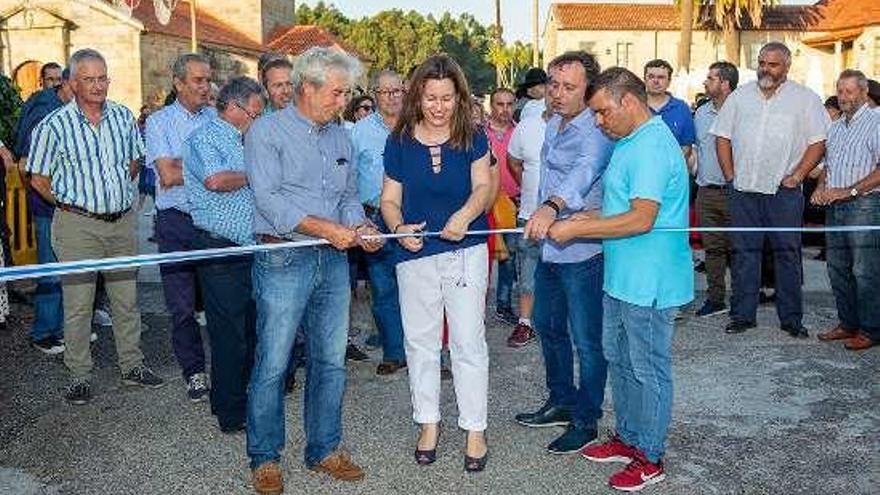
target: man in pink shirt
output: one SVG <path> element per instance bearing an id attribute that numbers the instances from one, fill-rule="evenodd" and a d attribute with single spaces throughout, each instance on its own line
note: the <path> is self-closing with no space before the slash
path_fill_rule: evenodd
<path id="1" fill-rule="evenodd" d="M 500 185 L 499 196 L 504 195 L 518 205 L 520 192 L 520 188 L 508 167 L 507 158 L 507 150 L 514 130 L 513 111 L 515 96 L 512 90 L 505 88 L 499 88 L 492 93 L 490 99 L 490 115 L 486 130 L 493 155 L 497 161 L 497 166 L 500 172 Z M 498 260 L 498 271 L 496 289 L 496 318 L 513 325 L 517 323 L 517 318 L 512 309 L 512 292 L 516 273 L 513 247 L 516 246 L 516 235 L 508 234 L 503 237 L 508 248 L 509 256 L 504 260 Z M 504 219 L 496 218 L 496 224 L 505 225 Z M 510 211 L 515 217 L 516 207 Z M 508 223 L 513 224 L 516 218 L 512 218 Z"/>

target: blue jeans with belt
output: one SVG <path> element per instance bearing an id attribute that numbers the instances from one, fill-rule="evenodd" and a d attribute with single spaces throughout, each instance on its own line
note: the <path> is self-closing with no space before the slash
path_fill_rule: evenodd
<path id="1" fill-rule="evenodd" d="M 253 271 L 254 295 L 257 307 L 257 339 L 255 363 L 251 377 L 247 410 L 247 451 L 252 469 L 271 461 L 277 463 L 285 443 L 284 388 L 287 369 L 297 329 L 304 322 L 307 356 L 303 418 L 306 441 L 305 462 L 308 468 L 318 464 L 339 447 L 342 435 L 342 404 L 346 378 L 345 361 L 350 305 L 349 268 L 346 254 L 329 247 L 312 247 L 255 253 Z"/>
<path id="2" fill-rule="evenodd" d="M 855 231 L 851 232 L 827 232 L 827 267 L 841 325 L 848 330 L 861 330 L 870 336 L 874 342 L 880 342 L 880 231 Z M 853 200 L 834 204 L 826 210 L 828 226 L 880 225 L 880 194 L 876 193 Z"/>

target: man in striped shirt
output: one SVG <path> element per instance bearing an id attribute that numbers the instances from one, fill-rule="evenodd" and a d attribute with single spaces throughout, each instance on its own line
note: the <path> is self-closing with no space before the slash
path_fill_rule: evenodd
<path id="1" fill-rule="evenodd" d="M 847 70 L 841 73 L 837 83 L 837 94 L 843 117 L 833 123 L 828 132 L 825 170 L 811 199 L 814 204 L 827 205 L 827 226 L 880 225 L 880 113 L 871 110 L 868 100 L 868 80 L 861 71 Z M 830 281 L 836 300 L 839 322 L 835 328 L 818 335 L 820 340 L 829 341 L 847 339 L 846 348 L 852 350 L 863 350 L 880 343 L 880 258 L 880 231 L 854 231 L 850 232 L 828 232 L 827 237 L 827 262 Z"/>
<path id="2" fill-rule="evenodd" d="M 52 241 L 59 261 L 64 262 L 107 257 L 136 255 L 135 217 L 131 209 L 143 146 L 132 114 L 127 108 L 106 99 L 109 83 L 106 63 L 102 55 L 93 49 L 82 49 L 72 55 L 69 65 L 75 100 L 54 111 L 43 120 L 34 131 L 26 168 L 32 174 L 31 185 L 49 202 L 57 206 L 52 228 Z M 64 361 L 73 376 L 65 394 L 68 403 L 85 405 L 91 398 L 90 377 L 93 365 L 89 345 L 96 274 L 91 272 L 66 276 L 62 278 L 65 320 L 64 334 L 66 343 Z M 156 388 L 165 383 L 144 365 L 140 344 L 140 316 L 137 305 L 136 270 L 120 270 L 103 273 L 114 319 L 113 328 L 123 383 Z"/>

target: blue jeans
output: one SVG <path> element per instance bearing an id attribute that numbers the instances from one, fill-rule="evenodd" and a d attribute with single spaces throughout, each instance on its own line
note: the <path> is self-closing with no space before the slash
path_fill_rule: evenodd
<path id="1" fill-rule="evenodd" d="M 858 232 L 828 232 L 827 237 L 827 267 L 841 325 L 848 330 L 861 330 L 869 335 L 874 342 L 880 342 L 880 273 L 880 231 L 860 231 Z M 827 226 L 864 225 L 880 225 L 880 194 L 873 194 L 853 200 L 833 205 L 827 209 Z"/>
<path id="2" fill-rule="evenodd" d="M 679 309 L 674 307 L 662 309 L 635 305 L 604 295 L 603 344 L 611 381 L 617 432 L 623 442 L 640 449 L 651 462 L 657 463 L 664 455 L 666 438 L 671 418 L 673 391 L 671 353 L 675 314 Z"/>
<path id="3" fill-rule="evenodd" d="M 63 338 L 63 324 L 64 320 L 62 287 L 60 277 L 42 277 L 38 279 L 36 291 L 34 297 L 34 319 L 31 334 L 32 340 L 36 341 L 51 337 Z M 38 216 L 33 217 L 36 231 L 37 251 L 37 262 L 41 264 L 58 262 L 51 241 L 51 235 L 52 217 Z"/>
<path id="4" fill-rule="evenodd" d="M 498 262 L 497 284 L 496 291 L 496 310 L 508 310 L 512 311 L 512 295 L 514 282 L 516 278 L 516 248 L 518 241 L 519 234 L 503 234 L 505 244 L 509 253 L 509 257 L 507 260 Z"/>
<path id="5" fill-rule="evenodd" d="M 382 339 L 383 361 L 405 361 L 404 338 L 400 308 L 395 259 L 393 250 L 395 246 L 385 245 L 378 253 L 366 254 L 367 268 L 370 281 L 372 300 L 372 310 Z"/>
<path id="6" fill-rule="evenodd" d="M 257 339 L 255 363 L 251 377 L 247 409 L 247 449 L 251 467 L 255 468 L 267 462 L 277 462 L 285 443 L 284 388 L 287 369 L 297 329 L 303 320 L 308 355 L 304 393 L 303 418 L 306 441 L 305 464 L 311 468 L 336 450 L 341 441 L 342 403 L 346 377 L 345 362 L 350 302 L 349 267 L 345 253 L 328 247 L 315 247 L 255 253 L 253 273 L 254 296 L 257 307 Z"/>
<path id="7" fill-rule="evenodd" d="M 577 428 L 594 428 L 602 414 L 607 367 L 602 348 L 602 291 L 604 262 L 601 254 L 578 263 L 553 263 L 539 262 L 535 272 L 535 300 L 533 316 L 534 327 L 540 338 L 546 373 L 546 385 L 550 393 L 549 404 L 569 410 L 572 414 L 572 425 Z M 572 342 L 577 350 L 579 365 L 579 384 L 575 387 Z"/>

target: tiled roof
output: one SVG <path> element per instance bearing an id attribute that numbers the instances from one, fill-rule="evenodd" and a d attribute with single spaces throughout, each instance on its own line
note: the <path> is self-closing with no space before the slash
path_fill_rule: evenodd
<path id="1" fill-rule="evenodd" d="M 262 44 L 226 23 L 201 10 L 197 10 L 197 19 L 196 26 L 197 38 L 200 43 L 206 43 L 241 49 L 249 51 L 262 51 L 264 48 Z M 191 38 L 190 6 L 188 2 L 182 1 L 178 3 L 167 25 L 161 24 L 156 18 L 152 1 L 141 1 L 131 15 L 144 25 L 146 32 L 163 34 L 187 39 Z"/>
<path id="2" fill-rule="evenodd" d="M 313 46 L 335 47 L 361 59 L 367 61 L 368 57 L 353 47 L 335 37 L 332 33 L 316 25 L 298 25 L 290 27 L 280 28 L 271 35 L 266 47 L 272 51 L 297 56 Z"/>
<path id="3" fill-rule="evenodd" d="M 560 30 L 621 30 L 676 31 L 680 29 L 680 12 L 674 5 L 641 4 L 582 3 L 560 3 L 552 5 L 552 13 Z M 745 30 L 777 30 L 828 31 L 880 23 L 880 0 L 824 0 L 810 6 L 779 6 L 766 9 L 760 28 L 756 28 L 745 18 Z"/>

